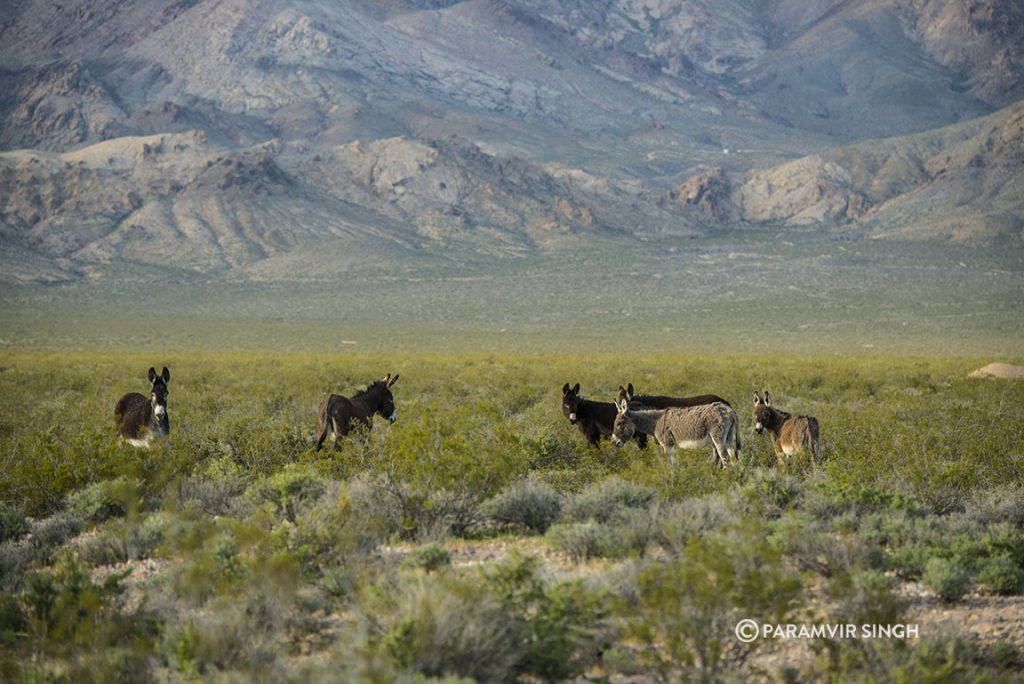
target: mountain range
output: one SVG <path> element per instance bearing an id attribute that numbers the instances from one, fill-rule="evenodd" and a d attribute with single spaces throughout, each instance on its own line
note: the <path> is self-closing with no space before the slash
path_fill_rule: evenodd
<path id="1" fill-rule="evenodd" d="M 1024 229 L 1024 6 L 1016 0 L 464 0 L 13 0 L 0 7 L 0 277 L 7 282 L 66 282 L 100 277 L 113 265 L 136 264 L 246 280 L 319 279 L 371 262 L 448 263 L 514 257 L 583 245 L 590 236 L 652 241 L 708 235 L 742 226 L 898 240 L 1006 241 L 1018 248 Z"/>

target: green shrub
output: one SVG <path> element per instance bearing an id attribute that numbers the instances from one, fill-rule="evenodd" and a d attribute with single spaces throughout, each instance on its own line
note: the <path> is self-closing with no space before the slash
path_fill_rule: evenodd
<path id="1" fill-rule="evenodd" d="M 79 551 L 82 561 L 90 565 L 105 565 L 146 558 L 163 540 L 163 532 L 159 514 L 154 514 L 139 524 L 118 520 L 110 521 L 82 544 Z"/>
<path id="2" fill-rule="evenodd" d="M 26 578 L 21 601 L 33 626 L 34 648 L 54 656 L 68 658 L 73 661 L 76 653 L 86 654 L 101 653 L 106 648 L 121 644 L 134 644 L 143 649 L 149 648 L 156 633 L 156 624 L 143 612 L 124 612 L 114 606 L 113 599 L 123 592 L 120 582 L 127 573 L 110 575 L 102 584 L 94 583 L 83 565 L 71 554 L 65 552 L 52 570 L 30 573 Z"/>
<path id="3" fill-rule="evenodd" d="M 429 572 L 451 565 L 451 554 L 448 550 L 436 543 L 430 543 L 421 546 L 411 551 L 406 558 L 403 563 L 406 567 L 422 569 Z"/>
<path id="4" fill-rule="evenodd" d="M 499 523 L 514 525 L 535 533 L 543 533 L 557 520 L 562 509 L 562 497 L 550 486 L 532 477 L 528 476 L 508 485 L 494 497 L 484 503 L 481 507 L 482 512 L 491 519 Z"/>
<path id="5" fill-rule="evenodd" d="M 861 625 L 865 624 L 884 625 L 892 625 L 900 623 L 907 605 L 906 601 L 894 592 L 894 581 L 884 573 L 874 570 L 855 570 L 847 573 L 838 574 L 831 579 L 827 587 L 827 593 L 832 602 L 829 612 L 831 620 L 836 623 Z"/>
<path id="6" fill-rule="evenodd" d="M 931 548 L 920 544 L 909 544 L 893 550 L 886 558 L 886 567 L 896 572 L 899 577 L 909 580 L 917 580 L 921 578 L 924 572 L 926 564 L 933 554 Z"/>
<path id="7" fill-rule="evenodd" d="M 27 520 L 22 513 L 0 501 L 0 543 L 20 538 L 29 532 L 29 525 Z"/>
<path id="8" fill-rule="evenodd" d="M 164 631 L 161 649 L 170 669 L 190 678 L 209 676 L 234 671 L 243 679 L 251 681 L 280 681 L 284 674 L 277 664 L 278 656 L 269 640 L 283 637 L 268 620 L 264 607 L 244 594 L 230 604 L 218 606 L 218 611 L 189 615 L 182 623 L 169 625 Z"/>
<path id="9" fill-rule="evenodd" d="M 965 511 L 972 519 L 984 525 L 995 523 L 1007 523 L 1019 529 L 1024 527 L 1024 489 L 1019 485 L 1001 485 L 974 493 Z"/>
<path id="10" fill-rule="evenodd" d="M 354 595 L 357 585 L 357 578 L 352 568 L 342 566 L 338 566 L 323 570 L 318 585 L 328 595 L 337 599 L 346 599 Z"/>
<path id="11" fill-rule="evenodd" d="M 681 554 L 692 537 L 706 535 L 738 522 L 737 510 L 731 498 L 724 494 L 710 494 L 697 498 L 690 498 L 668 504 L 662 504 L 652 509 L 653 531 L 656 541 L 667 551 L 675 555 Z"/>
<path id="12" fill-rule="evenodd" d="M 304 569 L 314 576 L 325 569 L 357 562 L 381 542 L 388 531 L 379 527 L 378 521 L 367 517 L 366 511 L 358 507 L 349 494 L 350 490 L 338 483 L 329 483 L 323 495 L 297 518 L 293 527 L 288 528 L 287 547 L 300 561 Z"/>
<path id="13" fill-rule="evenodd" d="M 36 522 L 33 527 L 31 541 L 25 561 L 39 565 L 50 565 L 63 545 L 83 530 L 83 522 L 80 517 L 70 512 L 61 512 L 43 520 Z"/>
<path id="14" fill-rule="evenodd" d="M 829 530 L 826 523 L 815 519 L 804 512 L 793 512 L 773 522 L 770 540 L 786 557 L 795 561 L 801 570 L 810 570 L 825 577 L 829 577 L 859 569 L 882 567 L 883 555 L 881 548 L 868 542 L 856 534 L 844 534 Z"/>
<path id="15" fill-rule="evenodd" d="M 95 483 L 68 495 L 67 502 L 68 510 L 86 521 L 97 523 L 102 522 L 110 518 L 123 516 L 138 509 L 140 501 L 140 485 L 138 480 L 122 476 L 115 479 Z"/>
<path id="16" fill-rule="evenodd" d="M 986 672 L 976 664 L 980 657 L 976 645 L 958 637 L 941 636 L 922 639 L 911 647 L 906 649 L 891 648 L 886 650 L 877 668 L 891 673 L 892 681 L 910 684 L 920 682 L 973 682 L 979 684 L 992 680 L 990 673 Z"/>
<path id="17" fill-rule="evenodd" d="M 1012 642 L 1004 640 L 1000 640 L 991 646 L 983 659 L 986 663 L 998 668 L 1013 672 L 1017 672 L 1024 663 L 1024 656 L 1018 646 Z"/>
<path id="18" fill-rule="evenodd" d="M 741 498 L 749 511 L 770 519 L 778 517 L 783 512 L 799 505 L 804 495 L 804 485 L 800 479 L 773 469 L 756 469 L 753 477 L 741 488 Z"/>
<path id="19" fill-rule="evenodd" d="M 460 486 L 453 489 L 421 489 L 410 484 L 392 480 L 384 480 L 384 494 L 393 500 L 401 512 L 401 533 L 403 537 L 418 539 L 422 541 L 442 539 L 451 534 L 465 536 L 478 527 L 482 514 L 480 510 L 480 493 L 472 491 L 468 486 Z"/>
<path id="20" fill-rule="evenodd" d="M 902 511 L 887 511 L 871 513 L 859 518 L 856 522 L 856 526 L 861 537 L 868 543 L 892 549 L 905 545 L 916 538 L 915 526 L 922 519 L 911 516 Z"/>
<path id="21" fill-rule="evenodd" d="M 989 555 L 990 550 L 985 537 L 979 538 L 975 535 L 957 534 L 948 545 L 946 549 L 939 547 L 933 547 L 933 554 L 954 560 L 969 573 L 974 572 L 981 561 Z"/>
<path id="22" fill-rule="evenodd" d="M 8 542 L 0 545 L 0 591 L 13 591 L 17 589 L 25 574 L 32 564 L 32 548 Z"/>
<path id="23" fill-rule="evenodd" d="M 469 677 L 478 681 L 503 682 L 514 680 L 524 633 L 524 625 L 510 616 L 497 596 L 478 583 L 457 580 L 448 574 L 432 573 L 418 576 L 399 585 L 377 585 L 373 602 L 363 607 L 370 609 L 366 617 L 377 625 L 378 644 L 397 666 L 433 677 L 450 676 Z"/>
<path id="24" fill-rule="evenodd" d="M 566 523 L 554 525 L 548 530 L 546 538 L 551 545 L 569 556 L 574 562 L 581 562 L 602 555 L 602 549 L 607 547 L 600 537 L 607 532 L 607 528 L 591 521 L 584 523 Z"/>
<path id="25" fill-rule="evenodd" d="M 919 512 L 919 506 L 910 498 L 903 494 L 890 492 L 870 484 L 845 484 L 826 479 L 811 489 L 805 499 L 804 506 L 814 517 L 831 518 L 847 513 L 852 513 L 858 518 L 873 513 L 884 511 L 900 511 L 912 516 Z"/>
<path id="26" fill-rule="evenodd" d="M 349 503 L 350 514 L 358 518 L 358 526 L 376 539 L 385 540 L 403 531 L 403 511 L 399 501 L 391 495 L 384 477 L 363 473 L 347 480 L 342 487 Z"/>
<path id="27" fill-rule="evenodd" d="M 642 555 L 658 535 L 649 511 L 634 509 L 629 513 L 620 513 L 620 518 L 617 522 L 600 524 L 592 520 L 581 523 L 567 523 L 555 525 L 549 530 L 546 539 L 555 548 L 563 552 L 576 562 L 581 562 L 595 557 L 613 558 L 621 558 L 631 554 Z"/>
<path id="28" fill-rule="evenodd" d="M 739 620 L 747 618 L 763 623 L 781 624 L 797 605 L 802 593 L 799 576 L 783 568 L 781 555 L 764 539 L 763 530 L 742 527 L 727 534 L 691 538 L 679 557 L 665 563 L 654 563 L 639 576 L 639 606 L 625 609 L 623 616 L 628 622 L 630 631 L 642 644 L 638 657 L 665 679 L 679 667 L 685 680 L 714 681 L 719 677 L 728 655 L 736 663 L 758 647 L 758 641 L 737 650 L 730 649 L 735 642 L 734 628 Z"/>
<path id="29" fill-rule="evenodd" d="M 14 645 L 22 634 L 26 633 L 28 628 L 28 622 L 20 603 L 14 595 L 6 592 L 0 592 L 0 644 L 8 648 Z"/>
<path id="30" fill-rule="evenodd" d="M 988 558 L 981 563 L 977 577 L 978 582 L 985 586 L 990 590 L 999 594 L 1019 594 L 1024 592 L 1024 569 L 1008 554 L 998 554 Z"/>
<path id="31" fill-rule="evenodd" d="M 1024 567 L 1024 530 L 1005 522 L 1001 522 L 990 525 L 983 537 L 987 556 L 1007 555 L 1019 566 Z"/>
<path id="32" fill-rule="evenodd" d="M 947 602 L 956 602 L 969 590 L 971 581 L 970 573 L 957 560 L 939 557 L 932 557 L 927 561 L 922 577 L 922 581 L 933 590 L 943 600 Z"/>
<path id="33" fill-rule="evenodd" d="M 654 489 L 624 479 L 618 476 L 613 476 L 590 485 L 581 492 L 571 498 L 566 508 L 566 516 L 570 521 L 582 522 L 593 520 L 599 523 L 612 522 L 631 509 L 647 508 L 655 501 L 656 493 Z"/>
<path id="34" fill-rule="evenodd" d="M 324 479 L 311 468 L 298 464 L 290 464 L 281 471 L 260 481 L 254 488 L 258 497 L 273 504 L 279 515 L 294 523 L 299 512 L 303 507 L 311 505 L 324 493 L 326 486 Z"/>
<path id="35" fill-rule="evenodd" d="M 611 640 L 610 601 L 606 592 L 590 590 L 580 581 L 545 583 L 539 576 L 537 559 L 513 556 L 510 560 L 497 566 L 485 575 L 485 582 L 498 596 L 508 616 L 521 625 L 526 646 L 516 667 L 522 673 L 539 677 L 547 681 L 564 681 L 581 674 L 598 659 Z"/>
<path id="36" fill-rule="evenodd" d="M 845 640 L 838 642 L 829 642 L 832 657 L 817 662 L 826 666 L 827 673 L 806 673 L 803 679 L 851 682 L 890 682 L 897 684 L 964 682 L 975 684 L 1015 680 L 1015 671 L 988 661 L 973 642 L 954 636 L 932 636 L 922 635 L 921 639 L 913 641 L 889 640 Z"/>
<path id="37" fill-rule="evenodd" d="M 196 502 L 201 510 L 210 515 L 223 515 L 227 513 L 233 500 L 244 493 L 252 478 L 250 474 L 244 470 L 229 456 L 208 461 L 183 480 L 178 498 L 181 505 L 187 505 L 191 502 Z"/>

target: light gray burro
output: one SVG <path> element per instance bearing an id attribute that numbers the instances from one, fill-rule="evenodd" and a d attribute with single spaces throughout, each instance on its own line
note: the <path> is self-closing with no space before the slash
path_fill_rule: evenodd
<path id="1" fill-rule="evenodd" d="M 621 390 L 616 405 L 618 410 L 611 440 L 618 446 L 623 446 L 637 431 L 653 436 L 663 448 L 670 463 L 675 466 L 673 447 L 681 449 L 694 449 L 703 447 L 710 441 L 714 446 L 716 462 L 722 467 L 738 463 L 738 415 L 727 403 L 717 402 L 687 407 L 672 407 L 661 409 L 644 409 L 630 410 L 628 396 Z"/>

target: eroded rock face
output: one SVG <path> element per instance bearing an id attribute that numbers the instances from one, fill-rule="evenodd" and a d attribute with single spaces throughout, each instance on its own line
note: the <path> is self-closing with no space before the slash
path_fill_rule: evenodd
<path id="1" fill-rule="evenodd" d="M 817 224 L 831 222 L 846 222 L 860 218 L 866 211 L 868 203 L 854 188 L 849 171 L 836 162 L 814 156 L 767 170 L 751 173 L 736 194 L 736 200 L 742 214 L 749 221 L 780 221 L 796 225 Z"/>
<path id="2" fill-rule="evenodd" d="M 669 194 L 669 198 L 684 210 L 697 210 L 705 217 L 720 220 L 736 217 L 737 212 L 730 196 L 732 188 L 731 181 L 720 166 L 694 177 L 675 187 Z"/>
<path id="3" fill-rule="evenodd" d="M 81 61 L 55 63 L 14 74 L 7 74 L 0 78 L 0 84 L 7 85 L 9 106 L 0 129 L 0 146 L 8 149 L 31 148 L 50 150 L 68 149 L 89 142 L 96 142 L 110 137 L 120 131 L 118 125 L 126 115 L 115 102 L 107 89 Z"/>

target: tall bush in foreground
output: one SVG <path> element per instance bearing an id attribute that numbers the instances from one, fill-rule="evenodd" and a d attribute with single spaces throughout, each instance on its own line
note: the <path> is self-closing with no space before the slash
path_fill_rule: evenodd
<path id="1" fill-rule="evenodd" d="M 642 658 L 666 680 L 680 677 L 684 680 L 714 681 L 727 663 L 741 663 L 758 644 L 756 640 L 748 645 L 738 643 L 734 629 L 739 619 L 753 619 L 760 623 L 776 624 L 784 621 L 801 596 L 801 582 L 797 575 L 783 568 L 781 555 L 765 539 L 759 530 L 739 529 L 733 534 L 691 538 L 680 556 L 666 563 L 653 565 L 639 576 L 639 605 L 630 629 L 644 644 Z"/>

